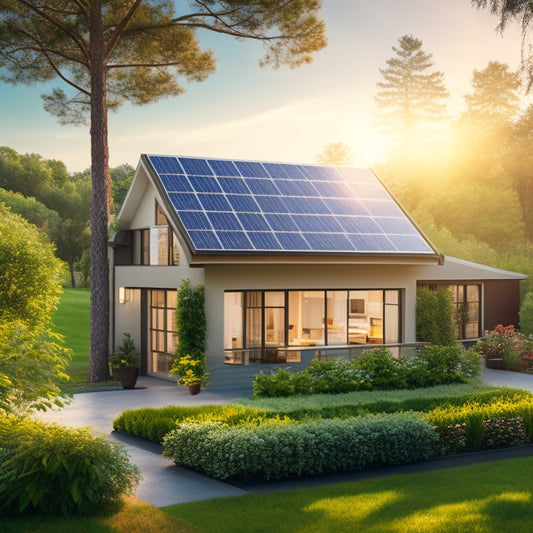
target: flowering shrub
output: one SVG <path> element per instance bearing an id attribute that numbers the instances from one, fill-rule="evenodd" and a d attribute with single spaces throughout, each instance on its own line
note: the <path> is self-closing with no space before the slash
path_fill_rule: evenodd
<path id="1" fill-rule="evenodd" d="M 528 440 L 524 423 L 522 417 L 514 417 L 512 418 L 492 419 L 483 421 L 484 430 L 483 443 L 483 447 L 488 448 L 495 448 L 517 446 L 528 443 Z"/>
<path id="2" fill-rule="evenodd" d="M 188 354 L 176 359 L 170 371 L 173 374 L 179 376 L 179 384 L 186 386 L 197 383 L 205 384 L 208 376 L 208 374 L 205 370 L 205 362 L 202 357 L 195 358 Z"/>
<path id="3" fill-rule="evenodd" d="M 513 325 L 505 326 L 501 325 L 497 325 L 493 330 L 486 332 L 482 339 L 476 345 L 476 349 L 486 360 L 495 359 L 503 359 L 503 369 L 519 371 L 528 370 L 533 368 L 533 341 L 527 338 L 518 331 L 516 331 Z"/>
<path id="4" fill-rule="evenodd" d="M 426 420 L 435 427 L 440 436 L 443 453 L 450 453 L 494 447 L 512 446 L 525 443 L 533 439 L 533 398 L 519 394 L 513 396 L 505 395 L 494 397 L 487 403 L 482 404 L 474 400 L 458 406 L 445 405 L 428 412 L 425 416 Z"/>

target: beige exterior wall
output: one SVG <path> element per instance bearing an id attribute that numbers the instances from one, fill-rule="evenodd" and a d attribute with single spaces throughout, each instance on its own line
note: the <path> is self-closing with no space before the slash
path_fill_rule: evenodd
<path id="1" fill-rule="evenodd" d="M 217 266 L 213 265 L 205 268 L 207 335 L 207 352 L 216 359 L 223 359 L 224 317 L 224 291 L 231 290 L 265 289 L 400 289 L 404 291 L 402 322 L 403 338 L 405 342 L 415 342 L 415 332 L 416 279 L 413 267 L 409 266 L 377 265 L 221 265 Z"/>
<path id="2" fill-rule="evenodd" d="M 189 279 L 195 285 L 204 283 L 204 274 L 202 268 L 191 268 L 188 263 L 188 256 L 179 242 L 180 265 L 174 266 L 146 266 L 142 265 L 122 266 L 116 266 L 110 289 L 114 296 L 114 327 L 111 350 L 114 350 L 119 343 L 123 333 L 128 331 L 136 341 L 141 338 L 141 288 L 150 289 L 177 289 L 183 279 Z M 135 191 L 136 208 L 127 224 L 127 229 L 143 229 L 153 227 L 155 220 L 155 201 L 158 200 L 155 189 L 142 175 L 138 175 Z M 119 290 L 120 286 L 128 289 L 129 300 L 123 304 L 119 304 Z"/>

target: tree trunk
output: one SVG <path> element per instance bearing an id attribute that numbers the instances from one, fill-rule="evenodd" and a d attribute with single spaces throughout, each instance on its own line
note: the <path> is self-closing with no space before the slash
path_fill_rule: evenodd
<path id="1" fill-rule="evenodd" d="M 109 376 L 108 362 L 109 348 L 109 277 L 107 252 L 110 187 L 109 168 L 108 129 L 106 94 L 106 63 L 104 37 L 102 23 L 102 1 L 95 0 L 90 3 L 90 58 L 91 80 L 91 125 L 90 129 L 92 182 L 91 213 L 91 241 L 90 254 L 91 260 L 90 279 L 91 295 L 90 328 L 90 382 L 105 381 Z"/>

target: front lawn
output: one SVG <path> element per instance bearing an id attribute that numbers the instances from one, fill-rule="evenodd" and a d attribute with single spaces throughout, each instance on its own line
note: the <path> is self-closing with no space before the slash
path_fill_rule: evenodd
<path id="1" fill-rule="evenodd" d="M 14 519 L 0 518 L 0 530 L 6 533 L 68 533 L 72 531 L 147 533 L 157 532 L 180 533 L 196 532 L 231 533 L 293 532 L 320 533 L 330 531 L 338 533 L 358 531 L 381 533 L 453 533 L 462 532 L 477 533 L 511 533 L 531 531 L 533 520 L 533 489 L 530 481 L 533 475 L 533 457 L 505 460 L 419 474 L 403 475 L 304 489 L 208 500 L 158 509 L 134 498 L 128 498 L 123 508 L 111 514 L 88 517 L 25 517 Z"/>
<path id="2" fill-rule="evenodd" d="M 200 502 L 169 507 L 166 511 L 200 527 L 202 531 L 215 533 L 256 532 L 316 532 L 333 531 L 337 533 L 354 531 L 407 533 L 424 532 L 508 532 L 531 531 L 533 490 L 530 481 L 533 470 L 533 457 L 484 464 L 414 475 L 402 475 L 381 479 L 333 485 L 295 491 L 284 491 L 215 500 L 208 505 Z"/>
<path id="3" fill-rule="evenodd" d="M 67 372 L 71 379 L 71 384 L 74 385 L 81 383 L 85 383 L 89 381 L 89 343 L 90 321 L 90 291 L 87 289 L 78 289 L 66 288 L 61 298 L 58 308 L 53 317 L 52 324 L 53 330 L 63 336 L 65 346 L 72 350 L 72 360 L 67 370 Z"/>

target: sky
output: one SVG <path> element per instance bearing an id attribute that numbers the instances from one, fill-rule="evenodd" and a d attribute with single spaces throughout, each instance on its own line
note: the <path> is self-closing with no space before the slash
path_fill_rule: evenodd
<path id="1" fill-rule="evenodd" d="M 509 27 L 502 35 L 495 30 L 499 19 L 487 11 L 472 7 L 469 0 L 323 0 L 322 17 L 327 25 L 328 47 L 316 54 L 312 63 L 295 69 L 283 67 L 277 70 L 258 67 L 264 50 L 260 44 L 205 32 L 197 34 L 203 48 L 211 48 L 217 58 L 217 71 L 204 82 L 184 83 L 185 94 L 144 106 L 126 105 L 109 115 L 110 167 L 128 163 L 136 167 L 141 153 L 311 163 L 329 142 L 344 142 L 355 154 L 355 165 L 372 165 L 380 158 L 380 137 L 373 124 L 374 96 L 377 92 L 376 83 L 382 79 L 379 71 L 394 54 L 393 48 L 402 35 L 411 35 L 421 40 L 425 52 L 432 54 L 434 69 L 442 72 L 450 95 L 447 108 L 454 116 L 464 107 L 463 95 L 470 91 L 473 71 L 485 68 L 489 61 L 500 61 L 517 70 L 520 65 L 521 36 L 518 27 Z M 36 153 L 47 159 L 57 159 L 64 162 L 70 172 L 82 171 L 90 166 L 89 127 L 62 126 L 43 109 L 40 95 L 63 83 L 56 81 L 47 85 L 15 86 L 0 82 L 0 146 L 7 146 L 21 153 Z"/>

